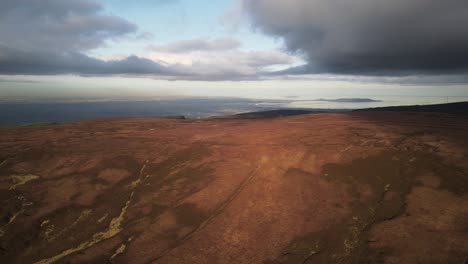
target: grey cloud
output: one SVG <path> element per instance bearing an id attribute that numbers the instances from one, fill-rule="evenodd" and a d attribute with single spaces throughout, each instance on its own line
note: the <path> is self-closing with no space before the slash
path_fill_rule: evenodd
<path id="1" fill-rule="evenodd" d="M 178 75 L 177 71 L 167 66 L 156 63 L 151 60 L 146 59 L 135 56 L 131 56 L 121 60 L 117 60 L 105 61 L 90 57 L 78 52 L 70 52 L 61 54 L 51 53 L 44 53 L 24 52 L 10 49 L 6 54 L 0 54 L 0 74 L 11 75 L 19 74 L 30 75 L 47 75 L 70 74 L 90 75 L 111 74 L 127 74 L 144 75 L 142 74 Z M 5 48 L 0 48 L 0 50 L 5 51 Z"/>
<path id="2" fill-rule="evenodd" d="M 254 67 L 264 67 L 273 65 L 288 64 L 293 63 L 293 59 L 291 57 L 284 53 L 278 52 L 268 52 L 252 51 L 250 52 L 246 52 L 247 56 L 244 57 L 243 60 L 245 64 L 250 65 Z"/>
<path id="3" fill-rule="evenodd" d="M 89 0 L 40 0 L 7 0 L 2 2 L 2 7 L 0 13 L 0 44 L 25 51 L 32 51 L 81 52 L 96 48 L 104 44 L 106 40 L 122 36 L 126 34 L 136 32 L 137 26 L 119 17 L 101 14 L 102 9 L 97 0 L 93 1 Z"/>
<path id="4" fill-rule="evenodd" d="M 162 52 L 177 53 L 186 53 L 198 51 L 224 51 L 236 49 L 240 47 L 241 45 L 239 41 L 234 39 L 228 38 L 223 38 L 219 39 L 209 40 L 201 39 L 185 40 L 171 43 L 164 45 L 154 45 L 147 48 L 150 50 Z"/>
<path id="5" fill-rule="evenodd" d="M 466 73 L 468 69 L 468 26 L 468 0 L 391 0 L 287 0 L 243 0 L 244 7 L 251 18 L 254 27 L 266 33 L 283 39 L 288 51 L 302 53 L 308 61 L 308 66 L 292 69 L 288 73 L 336 73 L 368 75 L 455 74 Z"/>
<path id="6" fill-rule="evenodd" d="M 103 15 L 99 0 L 12 0 L 2 1 L 2 7 L 0 11 L 0 74 L 78 74 L 87 75 L 110 74 L 163 74 L 178 75 L 177 71 L 147 59 L 133 56 L 121 60 L 105 61 L 90 57 L 84 54 L 88 51 L 101 46 L 109 39 L 121 37 L 130 33 L 136 33 L 137 29 L 136 25 L 116 16 Z"/>
<path id="7" fill-rule="evenodd" d="M 90 75 L 143 75 L 166 79 L 223 80 L 257 79 L 266 66 L 292 63 L 291 57 L 281 52 L 246 52 L 239 50 L 240 42 L 230 38 L 205 40 L 201 39 L 175 42 L 162 46 L 153 46 L 154 50 L 176 53 L 202 52 L 201 56 L 186 57 L 192 59 L 192 63 L 179 64 L 174 62 L 170 64 L 135 56 L 130 56 L 124 59 L 107 61 L 89 56 L 94 49 L 104 46 L 108 40 L 127 37 L 136 38 L 147 38 L 152 36 L 138 31 L 136 25 L 117 16 L 106 15 L 101 5 L 101 0 L 1 0 L 0 15 L 0 75 L 52 75 L 67 74 Z"/>
<path id="8" fill-rule="evenodd" d="M 143 75 L 172 80 L 204 80 L 208 81 L 227 80 L 250 80 L 260 78 L 262 68 L 267 66 L 279 64 L 285 64 L 291 62 L 291 58 L 282 53 L 276 52 L 249 52 L 233 51 L 226 54 L 219 54 L 215 60 L 197 61 L 191 65 L 171 64 L 164 64 L 140 57 L 132 56 L 119 60 L 105 61 L 87 56 L 81 53 L 75 52 L 70 52 L 62 54 L 23 52 L 17 50 L 0 47 L 0 51 L 7 51 L 4 53 L 0 53 L 0 75 L 54 75 L 67 74 L 90 75 Z"/>
<path id="9" fill-rule="evenodd" d="M 263 72 L 264 68 L 273 65 L 280 65 L 292 63 L 291 57 L 286 54 L 276 51 L 261 52 L 257 51 L 249 51 L 249 52 L 237 50 L 232 50 L 234 51 L 215 53 L 203 53 L 200 60 L 194 60 L 192 64 L 179 65 L 173 66 L 173 70 L 177 69 L 178 71 L 177 79 L 194 80 L 204 80 L 208 81 L 229 80 L 233 81 L 240 80 L 255 80 L 260 79 L 265 75 Z"/>

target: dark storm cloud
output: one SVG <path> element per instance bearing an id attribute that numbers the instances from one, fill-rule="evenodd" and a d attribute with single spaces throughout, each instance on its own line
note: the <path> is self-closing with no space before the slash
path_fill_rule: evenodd
<path id="1" fill-rule="evenodd" d="M 379 75 L 441 74 L 466 73 L 468 69 L 468 11 L 468 0 L 352 0 L 244 0 L 244 5 L 255 27 L 268 34 L 284 39 L 287 49 L 293 52 L 303 53 L 308 62 L 307 66 L 293 69 L 281 73 L 286 74 L 321 73 L 333 73 Z"/>
<path id="2" fill-rule="evenodd" d="M 107 40 L 121 37 L 128 34 L 137 33 L 137 26 L 119 17 L 102 14 L 102 9 L 98 0 L 2 0 L 0 11 L 0 74 L 63 74 L 67 73 L 86 74 L 158 74 L 175 73 L 166 67 L 150 60 L 132 56 L 122 60 L 104 61 L 87 56 L 85 52 L 104 45 Z"/>

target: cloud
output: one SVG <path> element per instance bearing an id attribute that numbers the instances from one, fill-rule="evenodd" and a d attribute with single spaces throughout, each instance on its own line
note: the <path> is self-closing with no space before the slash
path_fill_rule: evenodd
<path id="1" fill-rule="evenodd" d="M 147 48 L 153 51 L 175 53 L 187 53 L 199 51 L 226 51 L 236 49 L 240 47 L 241 45 L 239 41 L 235 39 L 229 38 L 220 38 L 211 40 L 201 39 L 185 40 L 174 42 L 169 44 L 161 45 L 153 45 Z"/>
<path id="2" fill-rule="evenodd" d="M 197 39 L 195 40 L 188 40 L 171 43 L 161 46 L 152 46 L 147 48 L 147 52 L 138 55 L 160 62 L 165 65 L 177 65 L 176 68 L 186 76 L 176 76 L 180 79 L 209 80 L 234 80 L 257 79 L 262 78 L 265 72 L 271 67 L 277 66 L 292 65 L 296 62 L 296 58 L 284 52 L 276 50 L 266 51 L 248 51 L 240 49 L 240 42 L 233 39 L 218 39 L 205 41 Z"/>
<path id="3" fill-rule="evenodd" d="M 218 19 L 221 25 L 223 25 L 228 31 L 233 32 L 238 32 L 241 28 L 244 25 L 248 25 L 245 18 L 246 18 L 244 13 L 243 2 L 240 0 L 234 0 L 231 5 Z"/>
<path id="4" fill-rule="evenodd" d="M 102 46 L 108 39 L 117 38 L 129 33 L 134 33 L 138 30 L 136 25 L 119 17 L 101 14 L 102 8 L 99 4 L 99 1 L 83 0 L 43 0 L 39 1 L 35 0 L 7 0 L 2 2 L 2 8 L 0 12 L 0 34 L 1 38 L 0 43 L 1 45 L 25 51 L 46 52 L 82 52 Z"/>
<path id="5" fill-rule="evenodd" d="M 244 51 L 236 50 L 234 51 L 217 53 L 215 54 L 200 54 L 200 56 L 195 58 L 190 65 L 191 73 L 196 76 L 202 76 L 207 77 L 212 80 L 235 80 L 258 79 L 262 78 L 268 67 L 279 65 L 288 65 L 294 63 L 294 58 L 287 54 L 279 51 Z"/>
<path id="6" fill-rule="evenodd" d="M 307 67 L 296 68 L 282 74 L 307 73 L 332 73 L 366 75 L 381 75 L 448 74 L 468 72 L 468 27 L 464 26 L 468 24 L 468 2 L 463 0 L 392 0 L 355 0 L 351 1 L 341 0 L 243 0 L 243 5 L 255 28 L 267 34 L 283 39 L 286 47 L 289 51 L 301 54 L 308 60 Z"/>
<path id="7" fill-rule="evenodd" d="M 116 16 L 104 15 L 98 0 L 40 0 L 8 0 L 3 2 L 0 12 L 0 74 L 30 74 L 34 75 L 49 74 L 75 74 L 88 75 L 111 74 L 139 74 L 178 75 L 177 70 L 150 60 L 136 56 L 132 56 L 119 60 L 102 60 L 88 56 L 86 52 L 105 45 L 106 41 L 132 34 L 139 38 L 143 33 L 137 36 L 137 25 Z"/>
<path id="8" fill-rule="evenodd" d="M 173 69 L 165 65 L 159 64 L 151 60 L 135 56 L 130 56 L 120 60 L 112 60 L 106 61 L 93 58 L 78 52 L 69 52 L 61 54 L 42 52 L 44 53 L 24 52 L 16 50 L 10 50 L 10 51 L 0 55 L 0 74 L 11 75 L 47 75 L 70 74 L 91 75 L 114 74 L 129 74 L 142 75 L 144 74 L 177 75 L 177 70 Z M 0 48 L 4 52 L 6 48 Z"/>
<path id="9" fill-rule="evenodd" d="M 191 80 L 226 80 L 257 79 L 265 68 L 280 64 L 290 64 L 293 60 L 291 56 L 283 52 L 277 51 L 242 51 L 240 41 L 230 38 L 181 40 L 163 45 L 152 45 L 148 49 L 116 58 L 115 55 L 92 57 L 93 51 L 104 47 L 109 40 L 115 40 L 132 38 L 149 40 L 152 36 L 144 32 L 139 32 L 136 25 L 120 17 L 105 14 L 100 0 L 7 0 L 2 2 L 2 9 L 0 9 L 0 75 L 58 75 L 62 74 L 95 75 L 135 75 L 174 80 L 178 79 Z M 175 1 L 156 1 L 161 4 Z"/>

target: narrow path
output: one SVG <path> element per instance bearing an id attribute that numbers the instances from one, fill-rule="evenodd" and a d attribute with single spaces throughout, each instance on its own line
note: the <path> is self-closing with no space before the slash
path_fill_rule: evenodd
<path id="1" fill-rule="evenodd" d="M 225 209 L 242 191 L 252 180 L 258 171 L 261 166 L 256 166 L 250 174 L 227 198 L 227 199 L 222 202 L 220 206 L 215 209 L 207 218 L 205 221 L 204 221 L 193 230 L 183 237 L 178 244 L 166 249 L 158 256 L 152 259 L 148 263 L 152 263 L 157 261 L 162 258 L 173 250 L 177 248 L 183 244 L 192 237 L 196 233 L 201 230 L 209 224 L 214 218 L 222 213 Z"/>

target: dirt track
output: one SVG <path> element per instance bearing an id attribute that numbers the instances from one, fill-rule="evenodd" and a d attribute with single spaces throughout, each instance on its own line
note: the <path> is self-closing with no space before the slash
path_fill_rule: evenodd
<path id="1" fill-rule="evenodd" d="M 381 113 L 314 114 L 270 119 L 226 119 L 184 120 L 149 118 L 107 119 L 83 121 L 63 124 L 0 130 L 0 263 L 332 263 L 463 263 L 468 257 L 468 118 L 464 115 L 416 113 Z"/>

